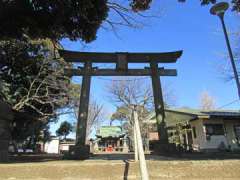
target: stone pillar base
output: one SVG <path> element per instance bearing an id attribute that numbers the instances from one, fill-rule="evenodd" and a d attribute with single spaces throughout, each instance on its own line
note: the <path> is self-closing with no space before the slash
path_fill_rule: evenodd
<path id="1" fill-rule="evenodd" d="M 176 145 L 174 144 L 168 143 L 158 142 L 154 144 L 154 153 L 158 154 L 162 154 L 165 155 L 163 154 L 175 153 L 177 152 L 176 147 Z"/>
<path id="2" fill-rule="evenodd" d="M 74 145 L 76 146 L 71 146 L 69 147 L 69 151 L 68 153 L 64 155 L 64 159 L 77 160 L 82 160 L 89 159 L 90 155 L 90 146 L 88 145 L 79 145 L 81 146 Z"/>

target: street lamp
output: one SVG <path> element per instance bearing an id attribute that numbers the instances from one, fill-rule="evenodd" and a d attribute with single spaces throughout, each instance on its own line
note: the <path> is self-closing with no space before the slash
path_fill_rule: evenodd
<path id="1" fill-rule="evenodd" d="M 216 4 L 210 9 L 210 13 L 213 15 L 217 15 L 220 18 L 222 25 L 225 37 L 228 50 L 231 62 L 232 68 L 233 68 L 234 76 L 236 81 L 238 92 L 239 100 L 240 98 L 240 84 L 238 75 L 236 67 L 234 60 L 233 54 L 231 48 L 227 32 L 224 20 L 224 15 L 226 11 L 229 7 L 229 4 L 226 2 L 221 2 Z"/>

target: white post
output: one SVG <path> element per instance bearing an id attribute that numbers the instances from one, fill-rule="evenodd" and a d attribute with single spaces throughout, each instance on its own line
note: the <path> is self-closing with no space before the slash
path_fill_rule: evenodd
<path id="1" fill-rule="evenodd" d="M 144 180 L 149 180 L 148 172 L 145 158 L 143 147 L 142 138 L 141 136 L 139 123 L 138 119 L 138 115 L 136 110 L 136 106 L 134 106 L 133 113 L 134 122 L 136 129 L 136 134 L 137 142 L 138 152 L 140 164 L 141 179 Z"/>
<path id="2" fill-rule="evenodd" d="M 135 122 L 133 126 L 134 138 L 134 149 L 135 161 L 136 161 L 140 160 L 138 158 L 138 154 L 137 141 L 136 128 L 136 126 Z"/>
<path id="3" fill-rule="evenodd" d="M 186 146 L 186 150 L 189 150 L 189 146 L 188 137 L 188 133 L 186 129 L 185 128 L 185 132 Z"/>

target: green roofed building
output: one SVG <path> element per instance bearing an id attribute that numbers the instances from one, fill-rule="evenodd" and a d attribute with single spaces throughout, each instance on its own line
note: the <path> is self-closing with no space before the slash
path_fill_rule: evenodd
<path id="1" fill-rule="evenodd" d="M 122 132 L 122 128 L 119 126 L 102 126 L 97 132 L 96 136 L 100 138 L 117 137 L 123 137 L 126 135 L 124 134 L 126 133 Z"/>
<path id="2" fill-rule="evenodd" d="M 103 126 L 97 131 L 96 135 L 97 139 L 93 142 L 93 151 L 98 152 L 128 152 L 128 147 L 127 136 L 126 132 L 124 132 L 120 126 Z"/>

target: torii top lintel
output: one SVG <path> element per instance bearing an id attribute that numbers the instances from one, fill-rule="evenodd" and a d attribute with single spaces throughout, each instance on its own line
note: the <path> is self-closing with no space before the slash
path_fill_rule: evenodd
<path id="1" fill-rule="evenodd" d="M 119 58 L 119 56 L 125 56 L 128 63 L 146 63 L 151 61 L 152 60 L 156 61 L 158 63 L 174 63 L 178 60 L 177 59 L 181 57 L 182 53 L 182 51 L 167 52 L 161 53 L 138 53 L 118 52 L 114 53 L 96 52 L 80 52 L 64 50 L 59 50 L 60 56 L 64 58 L 65 61 L 70 62 L 83 62 L 90 61 L 94 63 L 113 63 L 118 62 Z"/>

